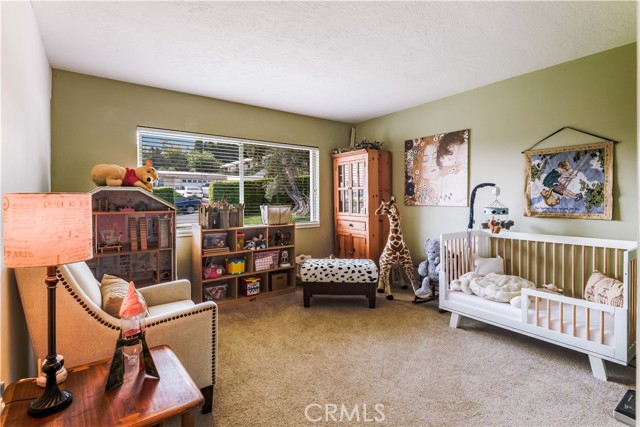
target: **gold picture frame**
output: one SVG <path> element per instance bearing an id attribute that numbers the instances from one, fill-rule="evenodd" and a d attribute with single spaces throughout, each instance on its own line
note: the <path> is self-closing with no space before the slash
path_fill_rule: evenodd
<path id="1" fill-rule="evenodd" d="M 552 217 L 611 220 L 613 208 L 612 192 L 613 184 L 613 141 L 546 149 L 525 151 L 526 160 L 525 173 L 525 217 Z"/>

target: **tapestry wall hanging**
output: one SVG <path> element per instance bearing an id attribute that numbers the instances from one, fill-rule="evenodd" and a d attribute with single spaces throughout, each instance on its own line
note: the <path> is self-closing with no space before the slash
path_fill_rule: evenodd
<path id="1" fill-rule="evenodd" d="M 434 135 L 405 141 L 405 192 L 404 203 L 408 206 L 468 206 L 468 146 L 470 129 Z"/>
<path id="2" fill-rule="evenodd" d="M 612 180 L 613 158 L 613 142 L 606 142 L 575 146 L 571 146 L 549 149 L 525 151 L 526 160 L 525 183 L 525 216 L 597 219 L 612 220 Z"/>

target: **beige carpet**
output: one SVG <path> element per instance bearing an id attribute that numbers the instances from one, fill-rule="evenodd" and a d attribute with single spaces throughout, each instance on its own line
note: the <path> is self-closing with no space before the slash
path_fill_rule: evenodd
<path id="1" fill-rule="evenodd" d="M 579 353 L 467 319 L 462 319 L 461 330 L 448 327 L 449 313 L 439 313 L 436 302 L 419 305 L 412 304 L 410 292 L 394 289 L 396 300 L 388 301 L 378 294 L 377 309 L 369 309 L 365 297 L 313 297 L 310 309 L 302 307 L 302 292 L 299 288 L 295 293 L 249 304 L 221 309 L 219 331 L 219 372 L 215 394 L 215 423 L 217 427 L 342 425 L 427 426 L 623 426 L 612 417 L 612 410 L 628 388 L 634 386 L 635 368 L 608 363 L 610 382 L 602 382 L 592 376 L 587 356 Z M 198 416 L 197 425 L 211 425 L 212 417 Z"/>

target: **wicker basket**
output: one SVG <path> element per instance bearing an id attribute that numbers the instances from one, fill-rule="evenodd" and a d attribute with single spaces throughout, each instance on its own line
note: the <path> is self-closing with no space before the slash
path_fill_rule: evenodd
<path id="1" fill-rule="evenodd" d="M 279 251 L 267 251 L 263 252 L 259 252 L 254 254 L 254 271 L 259 271 L 277 268 L 279 259 Z"/>
<path id="2" fill-rule="evenodd" d="M 261 217 L 263 224 L 272 225 L 291 224 L 291 207 L 286 205 L 260 205 Z"/>

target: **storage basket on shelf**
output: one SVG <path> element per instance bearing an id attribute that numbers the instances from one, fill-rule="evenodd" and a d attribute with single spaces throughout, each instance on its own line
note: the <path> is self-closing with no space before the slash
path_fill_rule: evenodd
<path id="1" fill-rule="evenodd" d="M 254 254 L 254 271 L 259 271 L 271 269 L 278 267 L 279 255 L 279 251 L 266 251 L 264 252 L 258 252 Z"/>
<path id="2" fill-rule="evenodd" d="M 269 225 L 274 225 L 291 224 L 291 207 L 287 205 L 260 205 L 262 223 Z"/>
<path id="3" fill-rule="evenodd" d="M 203 301 L 217 301 L 224 300 L 226 297 L 228 285 L 226 283 L 221 285 L 209 286 L 203 288 Z"/>

